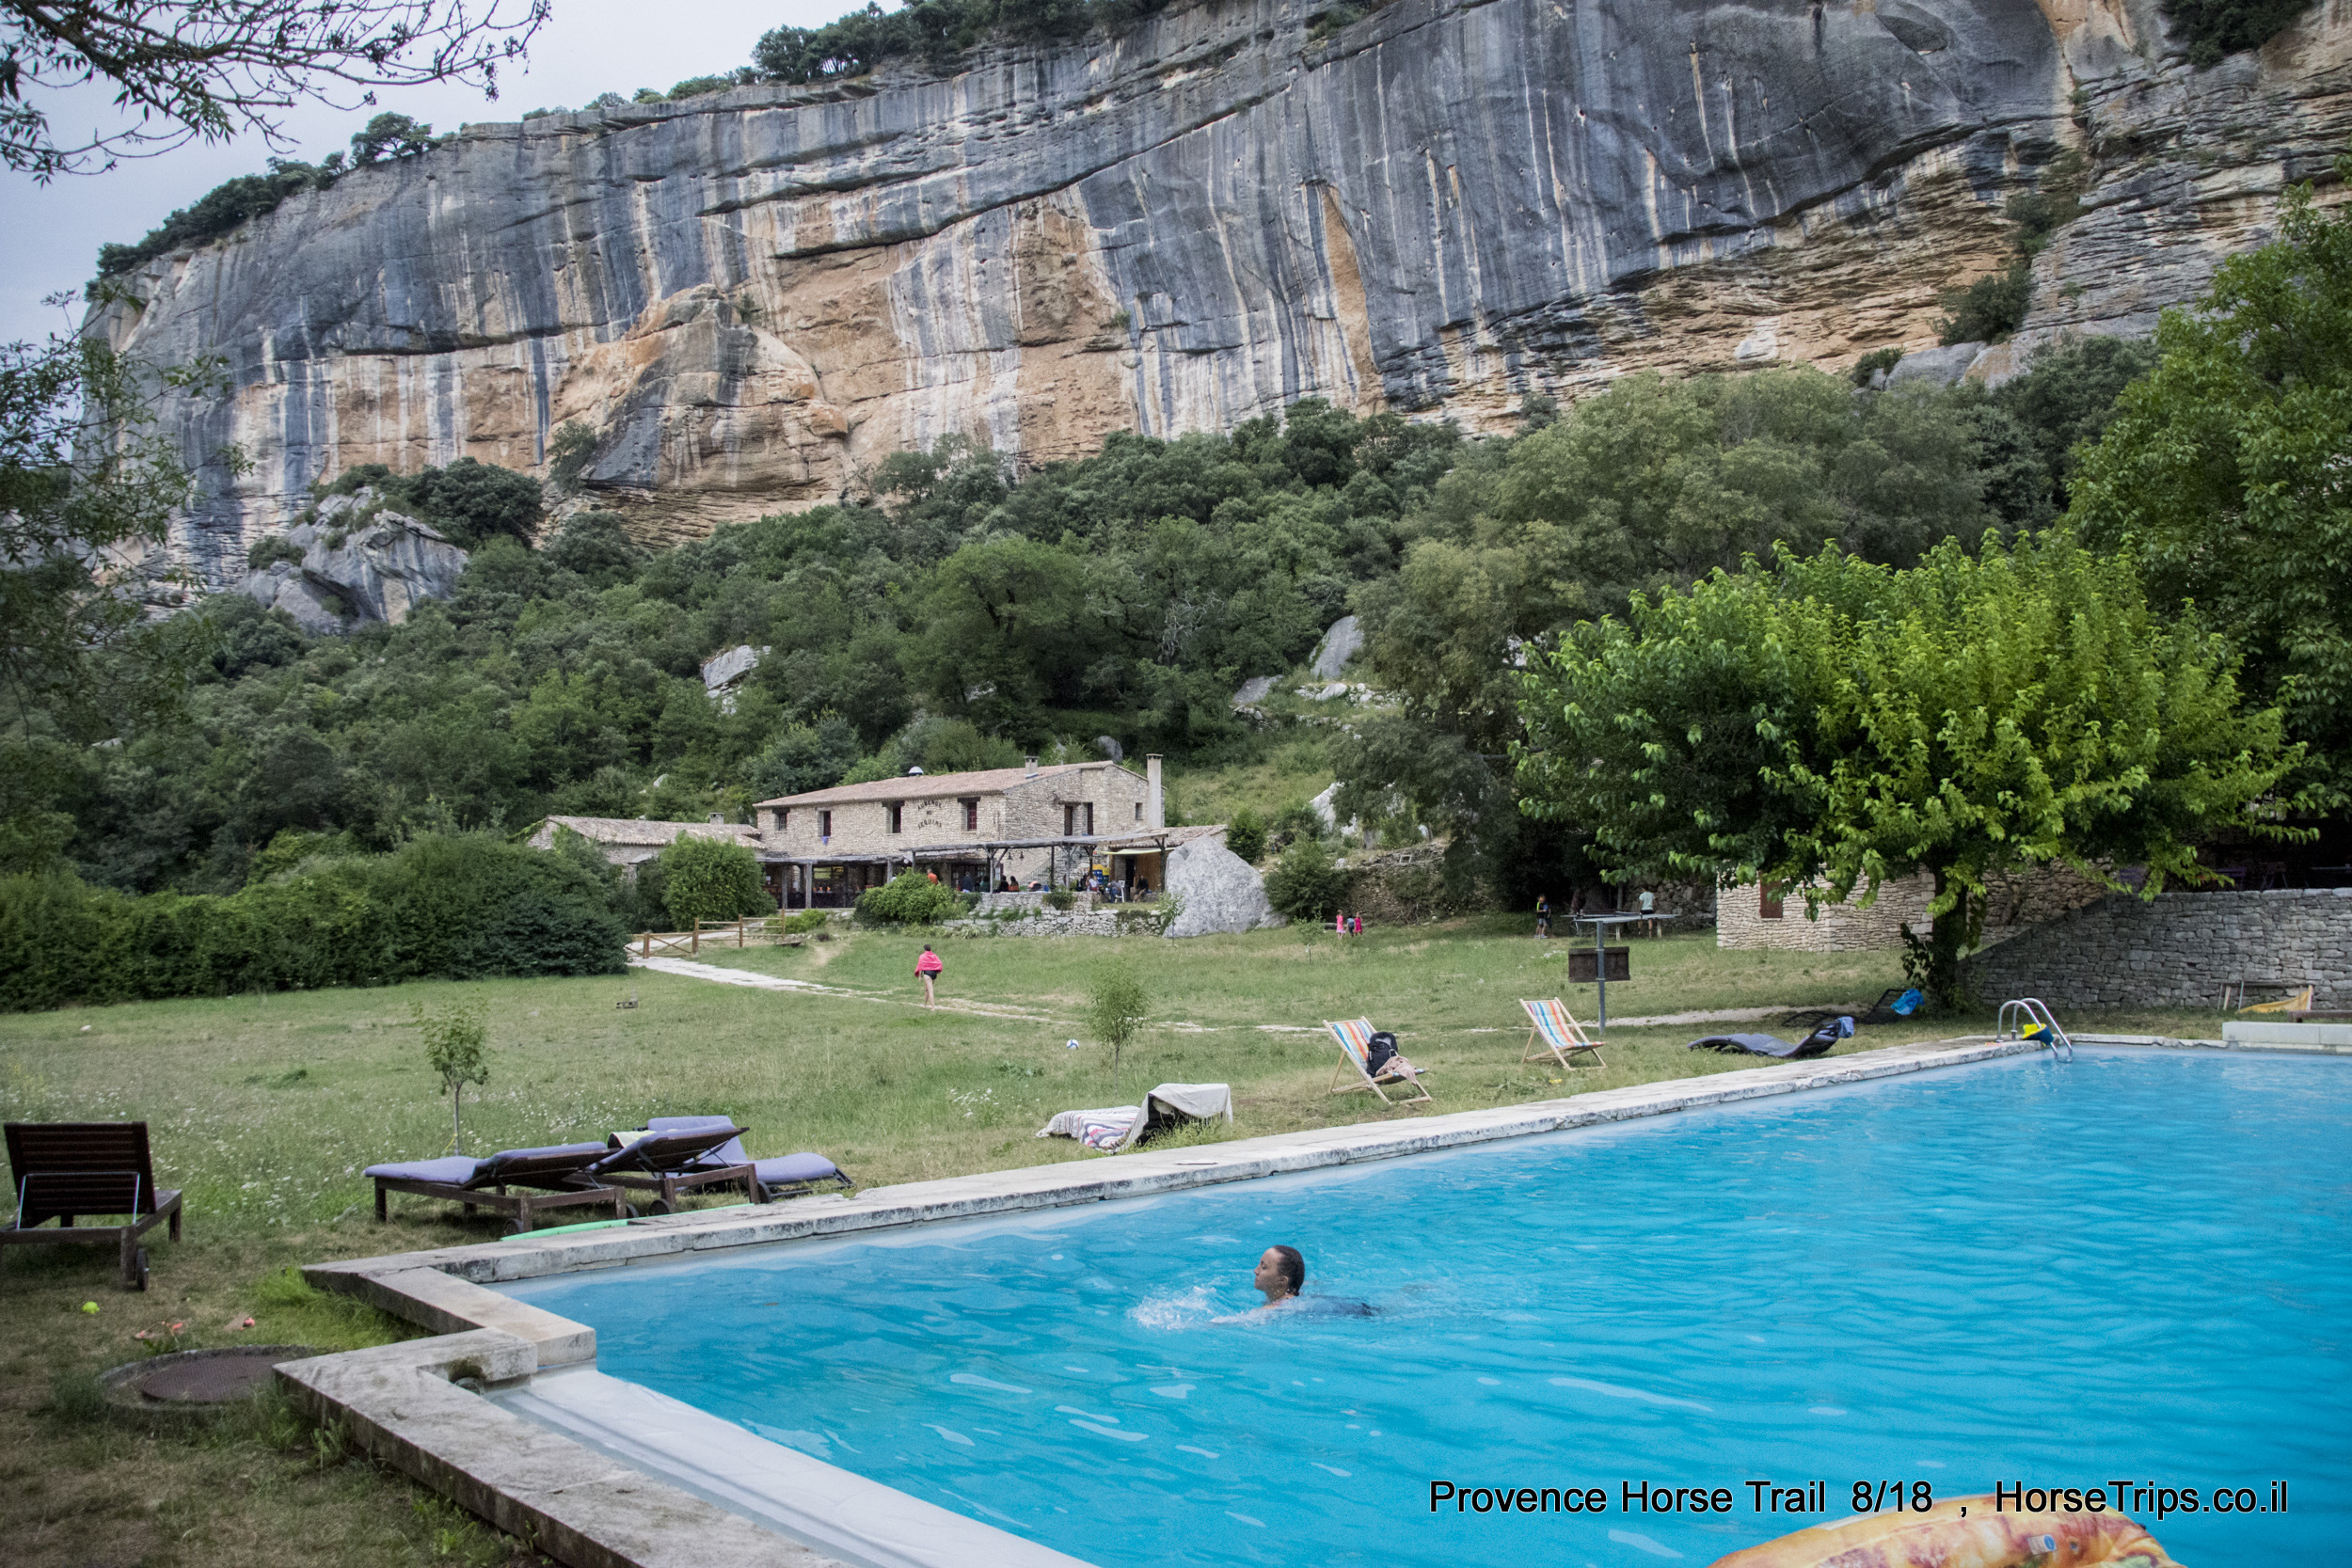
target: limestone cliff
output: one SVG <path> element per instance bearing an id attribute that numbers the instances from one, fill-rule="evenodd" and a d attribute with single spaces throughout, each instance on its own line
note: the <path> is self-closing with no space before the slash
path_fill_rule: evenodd
<path id="1" fill-rule="evenodd" d="M 256 462 L 186 521 L 174 553 L 216 581 L 233 580 L 248 544 L 293 515 L 311 481 L 372 460 L 406 470 L 464 456 L 536 470 L 553 428 L 577 419 L 598 434 L 589 485 L 654 537 L 839 497 L 883 453 L 960 431 L 1032 463 L 1085 453 L 1118 427 L 1162 435 L 1225 426 L 1306 394 L 1497 425 L 1530 389 L 1568 397 L 1618 373 L 1804 360 L 1836 368 L 1873 347 L 1931 343 L 1936 293 L 1996 265 L 2008 232 L 1998 203 L 2067 147 L 2088 157 L 2090 210 L 2039 261 L 2026 343 L 2058 330 L 2137 331 L 2203 286 L 2220 255 L 2264 238 L 2283 184 L 2325 173 L 2351 121 L 2352 0 L 2328 0 L 2266 49 L 2199 73 L 2165 40 L 2153 0 L 1402 0 L 1335 31 L 1308 0 L 1205 0 L 1108 40 L 974 55 L 951 80 L 890 72 L 829 88 L 749 87 L 691 101 L 472 127 L 442 150 L 358 172 L 204 247 L 157 260 L 99 323 L 118 342 L 166 360 L 225 354 L 234 389 L 167 409 L 193 459 L 234 441 Z"/>

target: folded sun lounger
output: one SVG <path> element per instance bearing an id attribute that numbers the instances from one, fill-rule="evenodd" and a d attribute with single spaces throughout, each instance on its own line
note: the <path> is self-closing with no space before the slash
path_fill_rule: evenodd
<path id="1" fill-rule="evenodd" d="M 739 1137 L 744 1131 L 724 1116 L 648 1117 L 645 1130 L 657 1133 L 690 1133 L 725 1128 L 734 1130 L 728 1138 L 689 1164 L 687 1169 L 704 1178 L 691 1185 L 719 1184 L 744 1180 L 743 1167 L 749 1167 L 752 1201 L 764 1202 L 805 1193 L 829 1184 L 847 1190 L 855 1184 L 831 1159 L 812 1151 L 755 1160 L 747 1155 Z"/>
<path id="2" fill-rule="evenodd" d="M 145 1291 L 150 1263 L 140 1238 L 157 1223 L 167 1223 L 169 1238 L 178 1241 L 182 1228 L 182 1194 L 177 1190 L 158 1190 L 154 1184 L 146 1123 L 7 1123 L 5 1138 L 16 1207 L 13 1222 L 0 1232 L 0 1244 L 117 1243 L 123 1289 Z M 94 1216 L 123 1217 L 121 1225 L 91 1225 L 77 1223 Z M 59 1222 L 54 1228 L 43 1224 L 53 1218 Z"/>
<path id="3" fill-rule="evenodd" d="M 1367 1068 L 1373 1026 L 1368 1018 L 1352 1021 L 1326 1022 L 1342 1050 L 1343 1061 L 1334 1073 L 1329 1094 L 1372 1091 L 1385 1105 L 1434 1101 L 1434 1096 L 1420 1080 L 1420 1070 L 1399 1070 L 1387 1064 L 1376 1077 Z M 1408 1085 L 1416 1092 L 1391 1101 L 1382 1085 L 1398 1087 Z M 1351 1069 L 1358 1082 L 1343 1084 L 1341 1080 Z"/>
<path id="4" fill-rule="evenodd" d="M 621 1186 L 610 1184 L 579 1185 L 578 1177 L 610 1151 L 604 1143 L 580 1143 L 501 1151 L 485 1159 L 457 1155 L 424 1161 L 383 1164 L 368 1167 L 362 1174 L 374 1181 L 376 1218 L 387 1220 L 387 1194 L 400 1192 L 461 1203 L 469 1213 L 481 1207 L 509 1216 L 517 1234 L 532 1229 L 536 1214 L 547 1210 L 599 1206 L 609 1208 L 614 1219 L 627 1217 L 626 1196 Z"/>
<path id="5" fill-rule="evenodd" d="M 1688 1050 L 1707 1049 L 1727 1053 L 1743 1053 L 1794 1060 L 1811 1059 L 1827 1053 L 1839 1040 L 1851 1035 L 1853 1027 L 1851 1018 L 1842 1015 L 1824 1023 L 1795 1044 L 1766 1034 L 1740 1034 L 1708 1037 L 1690 1043 Z"/>
<path id="6" fill-rule="evenodd" d="M 697 1124 L 687 1128 L 669 1126 L 612 1133 L 607 1153 L 574 1178 L 582 1185 L 609 1184 L 657 1195 L 649 1207 L 656 1213 L 676 1212 L 684 1193 L 715 1185 L 741 1185 L 748 1191 L 755 1175 L 753 1164 L 742 1153 L 739 1138 L 746 1130 L 724 1117 L 660 1119 L 669 1122 L 687 1120 Z M 716 1158 L 723 1148 L 733 1150 L 734 1159 Z"/>
<path id="7" fill-rule="evenodd" d="M 1600 1053 L 1600 1043 L 1588 1037 L 1559 999 L 1541 1001 L 1521 999 L 1521 1006 L 1531 1019 L 1532 1027 L 1521 1062 L 1535 1062 L 1549 1057 L 1566 1069 L 1577 1065 L 1570 1059 L 1581 1053 L 1589 1053 L 1595 1059 L 1589 1066 L 1605 1067 L 1605 1060 Z"/>

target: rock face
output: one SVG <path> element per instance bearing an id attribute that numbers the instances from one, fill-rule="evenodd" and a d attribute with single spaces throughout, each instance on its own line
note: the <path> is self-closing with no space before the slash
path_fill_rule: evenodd
<path id="1" fill-rule="evenodd" d="M 1630 370 L 1699 371 L 1790 360 L 1841 369 L 1871 348 L 1931 346 L 1938 293 L 1997 266 L 2009 233 L 1999 204 L 2064 150 L 2086 155 L 2089 211 L 2037 260 L 2028 328 L 1973 373 L 1998 373 L 2058 331 L 2137 332 L 2204 285 L 2220 256 L 2265 237 L 2284 184 L 2326 172 L 2352 134 L 2352 5 L 2328 0 L 2265 49 L 2199 73 L 2166 38 L 2153 0 L 1394 0 L 1342 28 L 1308 0 L 1221 0 L 1177 8 L 1115 39 L 976 53 L 951 80 L 904 71 L 817 88 L 769 87 L 466 129 L 449 147 L 358 171 L 210 245 L 153 261 L 92 325 L 166 363 L 223 354 L 232 390 L 164 409 L 192 461 L 234 441 L 255 463 L 242 478 L 223 470 L 173 545 L 181 564 L 232 581 L 246 545 L 292 516 L 312 480 L 372 460 L 406 471 L 466 455 L 535 472 L 553 429 L 577 420 L 597 436 L 587 486 L 649 540 L 836 498 L 886 451 L 965 433 L 1029 464 L 1084 454 L 1119 427 L 1157 435 L 1222 427 L 1306 395 L 1502 427 L 1529 391 L 1569 398 Z"/>
<path id="2" fill-rule="evenodd" d="M 401 625 L 418 603 L 450 598 L 470 557 L 428 524 L 389 511 L 366 512 L 374 492 L 364 489 L 354 496 L 332 496 L 320 505 L 316 519 L 300 523 L 283 535 L 288 548 L 302 551 L 299 563 L 281 559 L 246 576 L 240 589 L 262 606 L 285 610 L 310 635 L 338 635 L 368 621 Z"/>
<path id="3" fill-rule="evenodd" d="M 1272 909 L 1260 872 L 1226 847 L 1220 835 L 1191 840 L 1171 849 L 1167 860 L 1168 889 L 1182 901 L 1182 911 L 1163 934 L 1171 938 L 1238 932 L 1286 924 Z"/>

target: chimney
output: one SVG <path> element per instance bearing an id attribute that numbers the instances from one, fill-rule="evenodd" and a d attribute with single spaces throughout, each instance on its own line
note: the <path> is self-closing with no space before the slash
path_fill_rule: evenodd
<path id="1" fill-rule="evenodd" d="M 723 813 L 714 812 L 709 815 L 708 821 L 713 825 L 723 825 L 726 821 Z"/>
<path id="2" fill-rule="evenodd" d="M 1033 754 L 1025 757 L 1025 776 L 1028 778 L 1034 778 L 1038 775 L 1039 768 L 1039 757 Z"/>
<path id="3" fill-rule="evenodd" d="M 1166 827 L 1162 778 L 1162 759 L 1159 753 L 1149 753 L 1146 758 L 1146 772 L 1148 795 L 1147 812 L 1148 825 L 1154 830 Z"/>

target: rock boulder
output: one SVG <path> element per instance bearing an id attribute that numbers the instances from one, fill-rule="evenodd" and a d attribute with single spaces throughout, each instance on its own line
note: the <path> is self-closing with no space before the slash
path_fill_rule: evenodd
<path id="1" fill-rule="evenodd" d="M 370 621 L 399 626 L 420 603 L 451 598 L 470 557 L 427 523 L 389 511 L 367 512 L 363 503 L 373 493 L 364 490 L 357 497 L 332 497 L 313 520 L 300 523 L 283 536 L 287 546 L 303 552 L 299 563 L 280 559 L 246 576 L 240 589 L 265 608 L 284 610 L 310 635 L 340 635 Z"/>
<path id="2" fill-rule="evenodd" d="M 1286 924 L 1272 909 L 1259 871 L 1226 847 L 1220 835 L 1196 839 L 1172 848 L 1167 859 L 1168 890 L 1182 901 L 1182 911 L 1163 934 L 1171 938 L 1238 932 Z"/>

